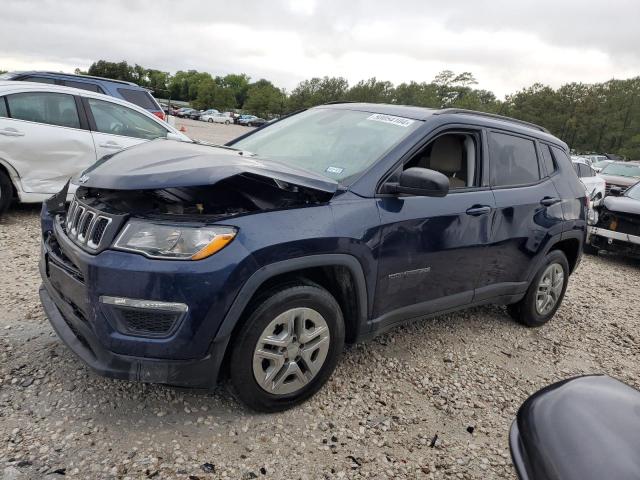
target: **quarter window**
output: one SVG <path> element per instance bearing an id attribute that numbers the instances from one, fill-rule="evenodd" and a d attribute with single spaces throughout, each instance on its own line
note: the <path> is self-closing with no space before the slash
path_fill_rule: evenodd
<path id="1" fill-rule="evenodd" d="M 20 93 L 7 96 L 9 110 L 11 114 L 11 118 L 59 126 L 75 128 L 80 128 L 80 122 L 74 97 L 72 95 L 46 92 L 30 92 L 28 93 Z"/>
<path id="2" fill-rule="evenodd" d="M 557 170 L 555 163 L 551 154 L 550 148 L 547 144 L 542 144 L 541 147 L 542 160 L 545 166 L 547 175 L 550 176 Z"/>
<path id="3" fill-rule="evenodd" d="M 131 109 L 118 104 L 89 98 L 87 99 L 94 117 L 97 131 L 103 133 L 145 139 L 149 140 L 162 137 L 166 137 L 168 131 L 156 122 L 142 114 Z"/>
<path id="4" fill-rule="evenodd" d="M 510 186 L 528 184 L 536 182 L 541 178 L 534 142 L 528 139 L 506 134 L 491 132 L 489 141 L 491 178 L 493 186 Z"/>
<path id="5" fill-rule="evenodd" d="M 136 90 L 125 88 L 118 88 L 118 91 L 126 101 L 130 102 L 147 110 L 157 110 L 159 109 L 155 101 L 151 95 L 147 91 L 141 90 Z"/>

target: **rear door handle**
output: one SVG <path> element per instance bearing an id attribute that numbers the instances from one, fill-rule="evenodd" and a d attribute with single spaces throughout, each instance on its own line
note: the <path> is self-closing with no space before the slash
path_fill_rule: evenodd
<path id="1" fill-rule="evenodd" d="M 551 206 L 560 202 L 561 200 L 560 198 L 554 197 L 544 197 L 540 202 L 541 205 L 546 206 Z"/>
<path id="2" fill-rule="evenodd" d="M 8 127 L 9 128 L 2 129 L 0 130 L 0 134 L 6 136 L 16 137 L 20 137 L 25 135 L 24 132 L 19 131 L 14 128 Z"/>
<path id="3" fill-rule="evenodd" d="M 122 149 L 123 147 L 115 142 L 111 141 L 108 141 L 108 142 L 100 144 L 99 146 L 103 148 L 114 149 Z"/>
<path id="4" fill-rule="evenodd" d="M 477 216 L 486 214 L 490 213 L 492 209 L 491 206 L 483 205 L 475 205 L 466 210 L 466 214 L 474 216 Z"/>

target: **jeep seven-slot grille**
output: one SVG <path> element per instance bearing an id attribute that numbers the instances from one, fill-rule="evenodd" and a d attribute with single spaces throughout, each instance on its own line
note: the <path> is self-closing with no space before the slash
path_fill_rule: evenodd
<path id="1" fill-rule="evenodd" d="M 67 212 L 66 231 L 68 237 L 82 247 L 91 251 L 95 251 L 102 247 L 102 242 L 104 239 L 106 230 L 113 219 L 80 203 L 75 198 L 71 203 Z"/>

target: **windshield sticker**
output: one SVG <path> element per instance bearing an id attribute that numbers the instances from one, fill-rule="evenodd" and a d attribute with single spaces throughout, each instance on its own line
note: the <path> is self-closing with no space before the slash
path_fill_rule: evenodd
<path id="1" fill-rule="evenodd" d="M 329 166 L 325 171 L 328 173 L 337 174 L 341 174 L 344 170 L 344 168 L 333 166 Z"/>
<path id="2" fill-rule="evenodd" d="M 391 124 L 402 127 L 407 127 L 414 123 L 414 120 L 404 118 L 390 115 L 380 114 L 373 114 L 367 118 L 367 120 L 376 121 Z"/>

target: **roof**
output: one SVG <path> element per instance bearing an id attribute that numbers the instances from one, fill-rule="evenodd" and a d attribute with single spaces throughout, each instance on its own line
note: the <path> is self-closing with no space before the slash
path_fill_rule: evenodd
<path id="1" fill-rule="evenodd" d="M 436 115 L 458 115 L 473 116 L 493 121 L 506 123 L 530 130 L 534 130 L 538 133 L 542 133 L 551 135 L 547 129 L 541 126 L 521 120 L 490 113 L 456 108 L 435 109 L 423 107 L 401 105 L 370 103 L 346 102 L 331 102 L 315 108 L 321 108 L 327 106 L 334 108 L 357 110 L 375 113 L 379 113 L 424 121 Z"/>
<path id="2" fill-rule="evenodd" d="M 143 88 L 136 84 L 132 82 L 125 81 L 96 76 L 84 75 L 72 74 L 60 72 L 46 71 L 13 71 L 6 74 L 13 75 L 51 75 L 59 77 L 75 78 L 80 79 L 90 79 L 121 84 Z"/>

